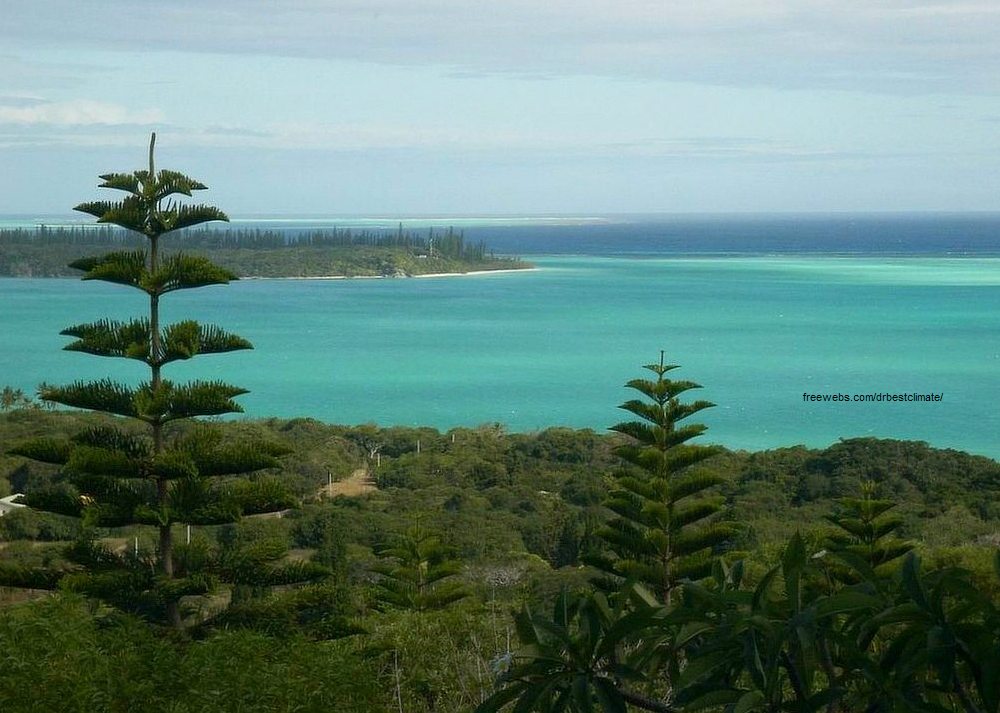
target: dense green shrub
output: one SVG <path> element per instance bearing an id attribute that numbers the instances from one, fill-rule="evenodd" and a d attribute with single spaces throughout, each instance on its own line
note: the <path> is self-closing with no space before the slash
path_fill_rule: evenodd
<path id="1" fill-rule="evenodd" d="M 311 643 L 298 638 L 277 639 L 253 632 L 220 633 L 194 643 L 177 643 L 160 636 L 140 622 L 125 616 L 96 616 L 80 599 L 60 595 L 47 600 L 0 609 L 0 667 L 5 683 L 0 689 L 0 711 L 86 713 L 97 711 L 169 711 L 173 713 L 201 713 L 262 711 L 318 711 L 373 712 L 389 710 L 374 664 L 343 643 Z"/>

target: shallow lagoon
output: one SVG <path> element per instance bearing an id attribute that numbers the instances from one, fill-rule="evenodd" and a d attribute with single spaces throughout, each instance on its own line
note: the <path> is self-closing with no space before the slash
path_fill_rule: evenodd
<path id="1" fill-rule="evenodd" d="M 719 405 L 700 414 L 710 429 L 706 439 L 739 449 L 801 444 L 821 446 L 843 437 L 870 435 L 913 439 L 999 457 L 1000 345 L 1000 260 L 993 258 L 726 257 L 637 259 L 562 256 L 531 258 L 540 269 L 523 273 L 395 280 L 251 280 L 169 296 L 163 300 L 167 319 L 195 318 L 217 323 L 254 341 L 255 351 L 199 358 L 173 367 L 168 378 L 223 378 L 252 390 L 241 400 L 249 416 L 309 416 L 332 422 L 450 426 L 500 422 L 517 431 L 560 425 L 604 429 L 626 415 L 614 407 L 630 396 L 621 384 L 642 374 L 640 364 L 656 359 L 661 348 L 682 368 L 673 373 L 706 386 L 698 395 Z M 0 382 L 32 391 L 39 382 L 105 377 L 137 380 L 144 375 L 140 364 L 61 351 L 60 328 L 110 315 L 123 318 L 143 312 L 142 296 L 127 288 L 75 281 L 2 279 L 0 289 Z M 943 392 L 941 403 L 805 403 L 804 393 Z"/>

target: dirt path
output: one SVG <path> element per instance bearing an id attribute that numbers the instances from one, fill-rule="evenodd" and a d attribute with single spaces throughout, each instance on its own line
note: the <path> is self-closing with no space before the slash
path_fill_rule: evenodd
<path id="1" fill-rule="evenodd" d="M 319 494 L 330 497 L 343 496 L 354 497 L 364 495 L 373 492 L 377 489 L 366 468 L 362 467 L 354 470 L 348 478 L 340 481 L 336 481 L 329 485 L 325 485 L 319 489 Z"/>

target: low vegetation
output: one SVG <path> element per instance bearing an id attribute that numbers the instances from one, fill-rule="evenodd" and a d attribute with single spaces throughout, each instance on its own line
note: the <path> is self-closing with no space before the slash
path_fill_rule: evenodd
<path id="1" fill-rule="evenodd" d="M 86 701 L 105 701 L 107 710 L 126 707 L 152 656 L 173 662 L 150 689 L 148 710 L 163 709 L 169 696 L 181 710 L 267 710 L 277 695 L 288 702 L 277 709 L 399 711 L 464 711 L 470 711 L 493 694 L 498 676 L 510 681 L 532 644 L 519 638 L 517 616 L 545 617 L 566 590 L 571 612 L 584 608 L 597 572 L 584 564 L 614 512 L 602 506 L 627 467 L 615 453 L 626 436 L 562 429 L 510 434 L 495 425 L 449 430 L 333 426 L 306 419 L 216 423 L 228 438 L 277 442 L 289 449 L 279 468 L 262 472 L 260 477 L 280 477 L 303 505 L 276 519 L 245 518 L 230 525 L 192 527 L 191 540 L 200 552 L 219 556 L 246 547 L 270 548 L 287 561 L 311 561 L 329 570 L 328 579 L 306 586 L 279 586 L 235 596 L 233 584 L 219 584 L 209 595 L 182 600 L 188 638 L 165 640 L 130 618 L 64 593 L 53 597 L 40 591 L 0 590 L 7 604 L 0 612 L 0 670 L 33 671 L 0 695 L 5 710 L 42 710 L 62 686 L 81 690 L 62 710 L 91 710 Z M 863 484 L 874 481 L 877 498 L 894 501 L 892 538 L 909 544 L 921 579 L 955 572 L 995 602 L 1000 592 L 992 561 L 1000 536 L 1000 463 L 915 442 L 866 439 L 845 440 L 822 450 L 796 447 L 754 453 L 723 450 L 697 466 L 703 476 L 717 478 L 723 513 L 737 531 L 720 553 L 730 573 L 711 575 L 703 584 L 710 598 L 766 584 L 780 614 L 779 571 L 795 534 L 807 556 L 810 597 L 832 561 L 812 559 L 839 529 L 825 516 L 848 522 L 850 499 L 863 497 Z M 6 565 L 56 566 L 81 532 L 77 520 L 21 508 L 0 519 L 0 546 Z M 0 445 L 41 435 L 71 434 L 112 417 L 18 407 L 0 416 Z M 412 579 L 421 559 L 393 556 L 420 533 L 431 533 L 444 553 L 424 551 L 446 564 L 441 581 L 465 596 L 443 604 L 413 596 Z M 7 455 L 0 457 L 0 494 L 35 491 L 62 477 L 59 468 Z M 155 546 L 154 527 L 99 528 L 99 540 L 117 551 Z M 328 477 L 345 480 L 366 467 L 378 488 L 361 496 L 326 496 Z M 126 673 L 117 678 L 98 675 L 108 663 L 86 664 L 121 650 L 125 639 L 133 642 L 112 660 Z M 196 661 L 219 680 L 210 689 L 184 679 Z M 665 678 L 646 674 L 637 689 L 663 699 Z M 884 580 L 902 587 L 902 557 L 887 563 Z M 253 663 L 252 684 L 226 664 L 238 657 Z M 664 631 L 632 629 L 632 640 L 663 641 Z M 40 661 L 80 661 L 55 673 Z M 713 616 L 710 611 L 684 609 L 684 616 Z M 742 560 L 738 588 L 734 581 L 734 562 Z M 177 526 L 174 537 L 185 543 L 187 531 Z M 949 710 L 964 710 L 953 693 Z M 37 635 L 26 649 L 23 641 L 30 630 Z M 632 615 L 641 598 L 629 594 Z M 685 593 L 674 606 L 689 607 Z M 778 687 L 791 690 L 785 673 Z M 578 618 L 568 624 L 576 638 Z M 245 685 L 242 699 L 232 692 Z"/>

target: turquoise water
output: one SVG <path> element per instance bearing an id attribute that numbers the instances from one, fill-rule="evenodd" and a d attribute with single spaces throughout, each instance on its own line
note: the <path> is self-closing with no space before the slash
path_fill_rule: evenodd
<path id="1" fill-rule="evenodd" d="M 450 426 L 500 422 L 517 431 L 560 425 L 605 429 L 625 416 L 615 406 L 631 396 L 622 385 L 665 348 L 668 359 L 683 366 L 673 374 L 704 384 L 701 396 L 719 405 L 699 415 L 710 428 L 705 440 L 737 448 L 762 448 L 798 444 L 824 446 L 842 437 L 873 436 L 926 440 L 934 445 L 1000 457 L 1000 415 L 1000 259 L 773 257 L 639 259 L 559 256 L 533 259 L 540 269 L 521 273 L 400 280 L 250 280 L 168 296 L 163 303 L 168 319 L 194 318 L 217 323 L 254 341 L 255 351 L 198 358 L 172 367 L 169 378 L 223 378 L 252 390 L 241 400 L 249 416 L 309 416 L 332 422 Z M 39 383 L 102 377 L 137 380 L 144 376 L 140 364 L 61 351 L 60 328 L 110 315 L 124 317 L 143 312 L 141 295 L 127 288 L 68 280 L 1 279 L 0 292 L 0 383 L 31 390 Z M 805 403 L 802 392 L 851 394 L 888 391 L 944 393 L 939 403 Z"/>

